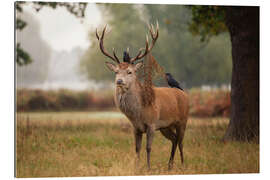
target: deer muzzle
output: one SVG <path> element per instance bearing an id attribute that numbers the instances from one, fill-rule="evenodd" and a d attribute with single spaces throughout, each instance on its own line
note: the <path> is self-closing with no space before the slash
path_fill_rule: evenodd
<path id="1" fill-rule="evenodd" d="M 118 79 L 116 82 L 117 85 L 124 85 L 123 80 L 122 79 Z"/>

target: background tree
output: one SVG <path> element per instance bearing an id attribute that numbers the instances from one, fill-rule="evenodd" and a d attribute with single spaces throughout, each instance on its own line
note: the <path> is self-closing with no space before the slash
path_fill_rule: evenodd
<path id="1" fill-rule="evenodd" d="M 49 7 L 55 9 L 58 7 L 64 7 L 68 10 L 67 11 L 79 18 L 83 18 L 85 15 L 84 13 L 87 6 L 87 3 L 73 3 L 55 2 L 30 2 L 30 4 L 32 4 L 34 9 L 38 12 L 44 7 Z M 27 4 L 29 4 L 29 2 L 25 2 L 21 1 L 19 2 L 15 2 L 16 17 L 15 26 L 16 31 L 22 31 L 27 25 L 27 21 L 26 21 L 20 16 L 23 12 L 23 6 Z M 27 51 L 25 51 L 21 44 L 16 42 L 16 61 L 18 65 L 23 66 L 21 65 L 26 65 L 32 62 L 33 60 Z"/>
<path id="2" fill-rule="evenodd" d="M 130 50 L 130 55 L 133 56 L 138 52 L 139 48 L 144 46 L 146 28 L 139 28 L 136 26 L 145 27 L 142 20 L 139 15 L 139 12 L 134 5 L 130 4 L 98 4 L 98 7 L 103 14 L 104 23 L 97 29 L 100 34 L 106 23 L 109 24 L 107 31 L 108 32 L 105 36 L 104 45 L 108 52 L 112 53 L 112 49 L 114 46 L 118 58 L 122 60 L 123 56 L 123 52 L 128 46 Z M 93 79 L 100 82 L 106 80 L 113 80 L 113 77 L 110 71 L 106 71 L 104 56 L 100 51 L 98 42 L 95 35 L 96 29 L 91 29 L 89 35 L 89 40 L 91 41 L 91 45 L 88 49 L 84 55 L 81 60 L 81 71 L 86 74 L 87 78 L 91 80 Z M 108 31 L 112 30 L 112 34 Z"/>
<path id="3" fill-rule="evenodd" d="M 230 7 L 221 6 L 191 6 L 193 18 L 190 27 L 191 31 L 195 34 L 200 34 L 203 40 L 212 36 L 228 30 L 230 34 L 232 47 L 232 58 L 233 64 L 231 86 L 231 116 L 229 125 L 224 138 L 226 140 L 251 140 L 255 138 L 259 138 L 259 7 L 236 7 L 228 6 Z"/>
<path id="4" fill-rule="evenodd" d="M 199 86 L 203 84 L 214 85 L 229 84 L 231 77 L 231 50 L 229 34 L 224 33 L 212 38 L 207 42 L 201 42 L 199 37 L 194 37 L 189 30 L 189 23 L 192 17 L 191 10 L 179 5 L 144 5 L 122 4 L 97 4 L 102 14 L 104 21 L 98 31 L 101 31 L 107 22 L 112 32 L 105 36 L 105 46 L 111 53 L 114 46 L 118 56 L 122 58 L 124 49 L 130 47 L 131 56 L 135 55 L 140 47 L 144 47 L 145 37 L 145 33 L 148 32 L 147 25 L 149 23 L 155 24 L 158 19 L 160 27 L 160 36 L 155 46 L 152 51 L 152 53 L 159 63 L 163 66 L 165 71 L 173 74 L 176 79 L 180 81 L 185 88 L 195 86 Z M 86 75 L 88 79 L 93 79 L 97 81 L 112 80 L 113 76 L 105 67 L 104 62 L 106 58 L 100 51 L 95 35 L 95 28 L 89 31 L 89 40 L 91 44 L 81 61 L 81 71 Z"/>
<path id="5" fill-rule="evenodd" d="M 30 13 L 24 12 L 21 16 L 24 20 L 28 22 L 28 24 L 23 31 L 18 31 L 16 39 L 18 44 L 22 46 L 27 52 L 27 55 L 35 60 L 30 64 L 26 66 L 16 66 L 17 81 L 16 82 L 18 87 L 27 87 L 45 82 L 48 75 L 50 59 L 51 59 L 51 53 L 52 51 L 49 45 L 41 38 L 40 25 L 38 21 Z M 21 61 L 18 62 L 21 63 Z"/>

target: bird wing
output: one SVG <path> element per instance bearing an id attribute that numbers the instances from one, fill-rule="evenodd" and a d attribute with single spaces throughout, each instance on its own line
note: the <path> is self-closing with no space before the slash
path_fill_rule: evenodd
<path id="1" fill-rule="evenodd" d="M 179 89 L 183 90 L 180 86 L 180 85 L 175 79 L 171 78 L 170 80 L 170 84 L 175 87 L 179 88 Z"/>

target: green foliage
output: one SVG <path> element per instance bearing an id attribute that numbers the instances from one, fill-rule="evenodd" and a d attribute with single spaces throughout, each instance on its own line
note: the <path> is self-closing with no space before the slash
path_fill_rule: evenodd
<path id="1" fill-rule="evenodd" d="M 24 27 L 28 24 L 20 18 L 18 17 L 16 20 L 16 29 L 23 30 L 21 29 L 26 28 Z"/>
<path id="2" fill-rule="evenodd" d="M 26 65 L 32 62 L 32 60 L 29 54 L 21 48 L 20 43 L 17 43 L 16 48 L 16 61 L 18 65 L 23 66 L 21 65 Z"/>
<path id="3" fill-rule="evenodd" d="M 104 14 L 104 19 L 106 23 L 108 23 L 107 33 L 105 34 L 104 43 L 104 47 L 111 55 L 113 46 L 119 59 L 122 59 L 122 52 L 128 47 L 130 47 L 130 52 L 131 56 L 135 56 L 138 52 L 139 48 L 144 46 L 145 41 L 145 37 L 146 27 L 142 20 L 139 17 L 139 13 L 137 7 L 133 5 L 129 4 L 98 4 L 98 6 Z M 95 33 L 95 29 L 92 29 L 89 35 L 89 40 L 91 41 L 91 45 L 84 55 L 81 60 L 81 71 L 87 75 L 88 79 L 93 79 L 97 81 L 109 80 L 113 80 L 114 76 L 105 66 L 105 60 L 111 61 L 104 56 L 100 51 L 99 46 Z M 100 34 L 104 27 L 105 22 L 100 28 L 97 29 Z"/>
<path id="4" fill-rule="evenodd" d="M 87 3 L 79 2 L 81 3 L 75 3 L 57 2 L 32 2 L 36 11 L 38 12 L 44 7 L 49 7 L 53 9 L 56 9 L 58 7 L 65 7 L 67 11 L 79 18 L 83 18 L 85 15 L 85 10 L 87 6 Z"/>
<path id="5" fill-rule="evenodd" d="M 187 6 L 191 9 L 192 13 L 192 21 L 190 24 L 189 28 L 191 32 L 195 35 L 200 35 L 201 37 L 201 41 L 209 40 L 211 36 L 216 35 L 220 33 L 228 31 L 227 30 L 227 28 L 225 24 L 225 8 L 221 6 L 203 6 L 199 5 L 197 6 Z"/>
<path id="6" fill-rule="evenodd" d="M 110 53 L 113 46 L 116 50 L 118 56 L 120 51 L 122 59 L 122 52 L 128 47 L 130 47 L 131 56 L 135 55 L 140 47 L 144 47 L 145 35 L 148 31 L 147 23 L 155 24 L 158 20 L 160 27 L 159 32 L 160 34 L 156 44 L 152 51 L 153 55 L 160 65 L 162 65 L 165 71 L 172 73 L 177 80 L 185 87 L 199 86 L 203 84 L 215 85 L 226 84 L 230 82 L 231 76 L 231 46 L 228 33 L 223 33 L 210 39 L 206 42 L 201 42 L 199 38 L 193 35 L 190 31 L 190 23 L 192 20 L 192 10 L 183 6 L 177 5 L 143 5 L 121 4 L 99 4 L 98 7 L 101 10 L 104 21 L 103 26 L 107 23 L 112 31 L 105 35 L 104 46 Z M 108 60 L 100 51 L 95 35 L 95 30 L 91 29 L 89 37 L 91 44 L 81 61 L 81 71 L 87 75 L 88 79 L 93 79 L 97 81 L 111 80 L 115 77 L 104 65 L 104 60 Z M 99 27 L 99 32 L 104 27 Z"/>
<path id="7" fill-rule="evenodd" d="M 158 51 L 153 51 L 153 54 L 164 68 L 169 71 L 187 87 L 196 86 L 207 84 L 211 85 L 215 84 L 219 85 L 225 83 L 229 83 L 231 78 L 231 51 L 229 35 L 227 34 L 222 34 L 216 37 L 213 37 L 206 42 L 202 42 L 189 31 L 190 23 L 193 17 L 190 9 L 185 7 L 176 5 L 172 6 L 168 5 L 145 5 L 150 15 L 150 21 L 154 21 L 154 17 L 158 17 L 161 26 L 167 34 L 162 34 L 163 38 L 160 37 L 158 45 L 162 45 Z M 160 47 L 156 47 L 157 50 Z"/>
<path id="8" fill-rule="evenodd" d="M 23 7 L 22 6 L 27 2 L 22 1 L 18 1 L 16 2 L 15 3 L 15 8 L 16 12 L 23 12 Z"/>

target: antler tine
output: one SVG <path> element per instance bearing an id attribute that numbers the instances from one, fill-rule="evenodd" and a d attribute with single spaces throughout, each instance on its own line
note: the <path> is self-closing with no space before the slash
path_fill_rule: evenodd
<path id="1" fill-rule="evenodd" d="M 97 31 L 97 27 L 96 29 L 96 36 L 98 40 L 100 39 Z"/>
<path id="2" fill-rule="evenodd" d="M 157 21 L 156 28 L 156 32 L 154 32 L 154 28 L 152 24 L 147 26 L 149 27 L 149 29 L 152 39 L 152 41 L 150 46 L 149 48 L 148 41 L 148 36 L 146 36 L 146 45 L 145 52 L 142 54 L 141 55 L 142 50 L 139 50 L 139 51 L 138 55 L 130 60 L 131 63 L 135 62 L 137 60 L 142 58 L 150 52 L 154 46 L 156 41 L 158 38 L 159 33 L 158 32 L 159 26 Z"/>
<path id="3" fill-rule="evenodd" d="M 148 42 L 148 37 L 146 34 L 146 39 L 145 50 L 143 54 L 141 54 L 143 49 L 144 48 L 140 48 L 139 52 L 136 57 L 133 58 L 129 61 L 132 63 L 139 59 L 143 58 L 149 51 L 148 52 L 148 47 L 149 45 L 148 44 L 149 40 Z"/>
<path id="4" fill-rule="evenodd" d="M 103 29 L 102 34 L 100 40 L 101 41 L 103 42 L 103 40 L 107 26 L 107 23 Z"/>
<path id="5" fill-rule="evenodd" d="M 140 54 L 141 56 L 142 50 L 140 50 L 136 57 L 130 59 L 130 63 L 132 64 L 133 63 L 138 59 L 139 59 Z"/>
<path id="6" fill-rule="evenodd" d="M 152 39 L 154 39 L 154 31 L 153 33 L 154 29 L 153 24 L 151 24 L 150 34 L 151 34 Z"/>
<path id="7" fill-rule="evenodd" d="M 101 37 L 100 38 L 98 34 L 96 29 L 96 36 L 99 41 L 100 49 L 102 53 L 106 56 L 110 58 L 114 61 L 119 64 L 120 62 L 115 53 L 114 49 L 113 48 L 113 53 L 114 57 L 112 56 L 108 53 L 106 51 L 104 47 L 103 42 L 104 37 L 107 25 L 105 25 L 104 29 L 103 29 Z"/>
<path id="8" fill-rule="evenodd" d="M 117 56 L 116 55 L 114 47 L 113 49 L 113 53 L 115 60 L 116 58 L 117 63 L 121 63 L 120 62 Z"/>
<path id="9" fill-rule="evenodd" d="M 150 52 L 153 47 L 158 37 L 159 34 L 158 31 L 159 26 L 157 21 L 156 28 L 156 32 L 155 33 L 152 31 L 150 31 L 150 32 L 152 39 L 152 43 L 149 49 Z M 152 30 L 154 28 L 152 24 L 151 23 Z"/>
<path id="10" fill-rule="evenodd" d="M 148 24 L 148 28 L 151 33 L 152 31 L 152 24 Z"/>

